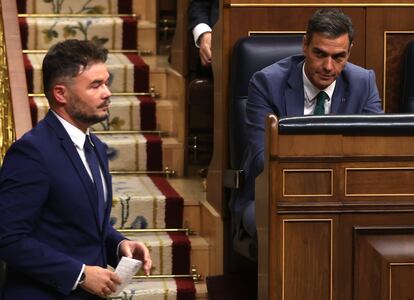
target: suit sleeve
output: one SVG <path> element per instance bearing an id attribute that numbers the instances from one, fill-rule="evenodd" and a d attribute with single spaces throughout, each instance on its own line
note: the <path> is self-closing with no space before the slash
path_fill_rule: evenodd
<path id="1" fill-rule="evenodd" d="M 210 17 L 211 13 L 211 9 L 213 9 L 211 0 L 192 0 L 189 7 L 188 12 L 188 28 L 190 31 L 197 25 L 201 23 L 205 23 L 211 27 L 214 25 L 211 22 Z"/>
<path id="2" fill-rule="evenodd" d="M 248 94 L 248 98 L 246 106 L 246 118 L 247 140 L 247 149 L 245 149 L 242 165 L 245 175 L 245 182 L 239 193 L 239 196 L 236 203 L 234 203 L 233 211 L 235 212 L 236 218 L 241 218 L 244 209 L 255 197 L 255 178 L 262 172 L 264 165 L 264 142 L 265 120 L 268 115 L 276 113 L 273 109 L 269 102 L 269 90 L 267 80 L 265 76 L 262 72 L 257 72 L 252 78 L 249 85 Z"/>
<path id="3" fill-rule="evenodd" d="M 364 107 L 362 113 L 371 114 L 378 114 L 383 113 L 381 101 L 376 83 L 375 74 L 373 70 L 368 70 L 368 78 L 369 90 L 369 94 Z"/>
<path id="4" fill-rule="evenodd" d="M 38 240 L 33 237 L 32 233 L 36 228 L 36 222 L 39 217 L 48 197 L 48 191 L 50 184 L 50 179 L 42 156 L 36 148 L 29 141 L 18 140 L 9 150 L 5 158 L 0 175 L 0 258 L 6 262 L 10 268 L 26 274 L 35 280 L 51 287 L 61 293 L 69 295 L 82 267 L 82 263 Z"/>
<path id="5" fill-rule="evenodd" d="M 106 224 L 106 239 L 105 239 L 107 262 L 111 266 L 115 268 L 119 261 L 117 250 L 118 250 L 118 246 L 121 241 L 127 239 L 113 227 L 108 220 Z M 108 187 L 109 191 L 108 196 L 109 197 L 108 201 L 111 201 L 106 205 L 112 206 L 112 178 L 109 172 L 109 161 L 106 159 L 108 146 L 100 140 L 93 134 L 91 136 L 94 143 L 98 148 L 100 154 L 103 159 L 103 163 L 105 164 L 104 168 L 104 172 L 108 172 L 107 176 L 109 177 Z"/>
<path id="6" fill-rule="evenodd" d="M 106 241 L 106 247 L 108 262 L 109 265 L 115 268 L 119 261 L 119 257 L 117 252 L 118 248 L 118 246 L 121 241 L 126 239 L 123 235 L 113 228 L 111 224 L 108 222 L 107 226 L 107 231 L 108 233 Z"/>

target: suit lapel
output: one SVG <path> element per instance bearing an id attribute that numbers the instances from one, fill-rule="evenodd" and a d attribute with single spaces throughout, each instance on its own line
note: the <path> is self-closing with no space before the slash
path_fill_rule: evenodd
<path id="1" fill-rule="evenodd" d="M 98 139 L 95 135 L 91 134 L 90 136 L 91 136 L 92 141 L 96 147 L 99 161 L 101 166 L 105 181 L 107 189 L 107 198 L 105 210 L 104 221 L 104 225 L 106 221 L 106 220 L 109 215 L 110 209 L 112 205 L 112 184 L 110 175 L 108 167 L 107 158 L 106 148 L 102 147 L 99 147 L 100 143 L 99 144 Z"/>
<path id="2" fill-rule="evenodd" d="M 342 112 L 343 113 L 342 107 L 345 107 L 342 105 L 346 105 L 347 97 L 346 85 L 342 76 L 339 76 L 336 81 L 335 88 L 332 98 L 331 109 L 331 114 L 337 114 Z"/>
<path id="3" fill-rule="evenodd" d="M 288 79 L 288 86 L 285 92 L 286 114 L 288 116 L 298 116 L 303 115 L 304 109 L 304 95 L 303 80 L 302 73 L 303 61 L 297 65 L 292 67 L 292 71 Z"/>
<path id="4" fill-rule="evenodd" d="M 81 179 L 82 184 L 85 190 L 89 200 L 95 218 L 96 224 L 101 231 L 101 227 L 99 224 L 98 208 L 97 203 L 96 196 L 94 192 L 94 186 L 92 181 L 89 175 L 86 170 L 84 165 L 72 141 L 64 128 L 58 119 L 57 119 L 50 110 L 44 120 L 53 128 L 57 136 L 61 143 L 61 145 L 78 174 Z"/>

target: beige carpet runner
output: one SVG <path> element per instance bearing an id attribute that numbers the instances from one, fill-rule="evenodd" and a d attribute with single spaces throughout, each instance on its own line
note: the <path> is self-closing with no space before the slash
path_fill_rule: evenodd
<path id="1" fill-rule="evenodd" d="M 102 44 L 110 50 L 118 50 L 110 53 L 107 64 L 112 77 L 111 90 L 116 93 L 149 92 L 149 67 L 136 52 L 122 52 L 122 50 L 137 49 L 137 19 L 133 14 L 132 0 L 16 0 L 20 14 L 19 21 L 23 50 L 45 50 L 57 42 L 68 38 L 89 39 Z M 93 131 L 104 131 L 98 137 L 107 144 L 111 171 L 135 172 L 161 171 L 163 167 L 162 154 L 162 137 L 150 131 L 157 130 L 157 112 L 160 108 L 151 96 L 121 95 L 111 97 L 110 118 L 106 121 L 93 126 Z M 111 221 L 115 228 L 122 229 L 182 228 L 184 201 L 163 176 L 145 175 L 129 175 L 113 175 L 113 202 Z M 129 238 L 142 241 L 149 247 L 153 260 L 152 275 L 190 274 L 190 258 L 191 246 L 185 231 L 166 232 L 127 233 Z M 138 279 L 127 287 L 121 295 L 115 299 L 167 299 L 190 300 L 195 299 L 195 287 L 192 278 Z M 47 100 L 39 94 L 43 93 L 41 67 L 44 53 L 33 51 L 23 55 L 29 93 L 35 94 L 29 98 L 33 125 L 42 120 L 49 108 Z M 61 18 L 49 14 L 65 14 Z"/>

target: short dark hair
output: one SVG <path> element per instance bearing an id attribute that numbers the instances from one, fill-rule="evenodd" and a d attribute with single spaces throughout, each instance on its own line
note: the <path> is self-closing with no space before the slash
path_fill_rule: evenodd
<path id="1" fill-rule="evenodd" d="M 306 37 L 306 41 L 308 45 L 310 43 L 314 33 L 319 33 L 323 35 L 327 36 L 331 38 L 336 38 L 344 34 L 348 34 L 349 40 L 349 44 L 351 45 L 353 41 L 354 35 L 354 30 L 353 26 L 352 21 L 349 16 L 345 15 L 342 11 L 336 8 L 323 8 L 316 11 L 313 16 L 309 19 L 307 28 Z"/>
<path id="2" fill-rule="evenodd" d="M 49 102 L 54 100 L 51 92 L 54 85 L 60 81 L 73 78 L 77 76 L 81 69 L 95 63 L 106 62 L 108 50 L 93 42 L 84 40 L 69 39 L 52 46 L 48 51 L 42 63 L 43 83 L 44 92 Z"/>

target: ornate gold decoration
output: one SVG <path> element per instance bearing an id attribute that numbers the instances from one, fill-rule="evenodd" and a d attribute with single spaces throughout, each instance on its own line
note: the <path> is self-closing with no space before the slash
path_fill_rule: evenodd
<path id="1" fill-rule="evenodd" d="M 0 6 L 0 147 L 1 151 L 0 156 L 0 165 L 1 165 L 6 152 L 15 139 L 15 135 L 13 118 L 12 109 L 10 88 L 9 81 L 7 61 L 6 54 L 6 47 L 5 43 L 3 21 L 1 3 Z"/>

